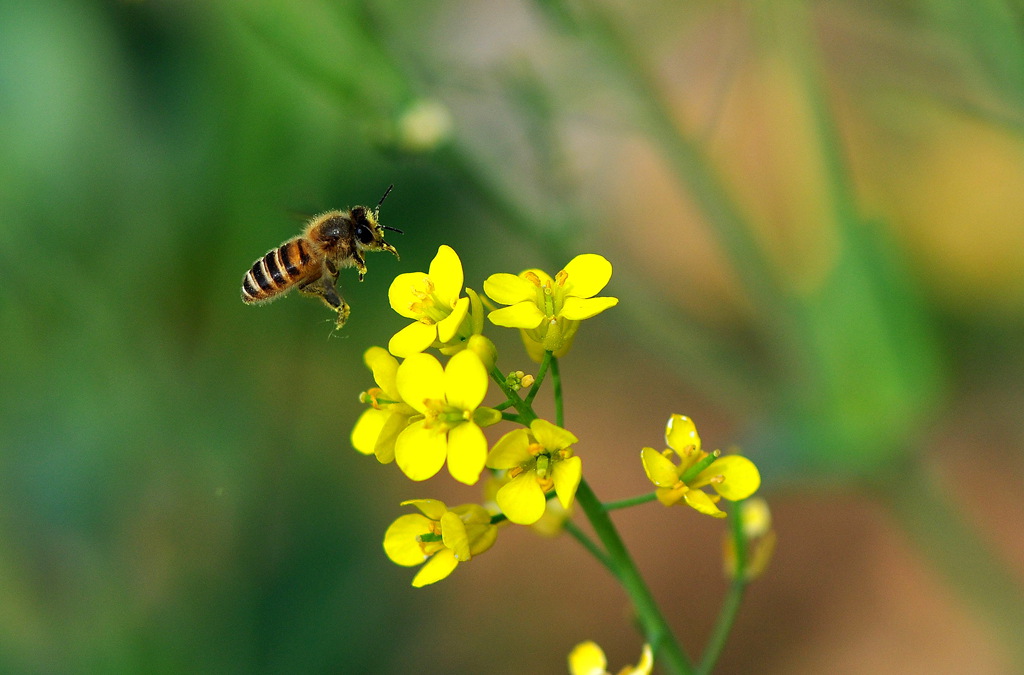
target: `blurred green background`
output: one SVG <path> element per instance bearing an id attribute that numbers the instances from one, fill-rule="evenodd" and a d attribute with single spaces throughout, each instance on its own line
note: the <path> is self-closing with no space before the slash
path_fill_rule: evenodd
<path id="1" fill-rule="evenodd" d="M 373 385 L 361 353 L 405 325 L 387 306 L 387 284 L 399 272 L 425 270 L 440 243 L 456 247 L 475 290 L 490 273 L 540 266 L 553 273 L 578 252 L 601 252 L 616 268 L 608 290 L 622 304 L 584 327 L 564 365 L 568 426 L 577 432 L 589 482 L 603 499 L 645 492 L 639 447 L 658 444 L 669 413 L 690 414 L 711 448 L 739 444 L 761 467 L 780 539 L 773 567 L 750 590 L 720 673 L 1019 672 L 1024 668 L 1024 530 L 1021 408 L 1024 398 L 1024 10 L 1018 2 L 576 2 L 440 3 L 220 0 L 209 3 L 1 1 L 0 18 L 0 673 L 562 673 L 570 647 L 587 638 L 605 645 L 614 668 L 635 660 L 640 647 L 619 590 L 574 543 L 504 529 L 495 548 L 434 588 L 410 589 L 411 572 L 387 562 L 379 542 L 406 498 L 476 501 L 477 493 L 439 477 L 417 486 L 348 446 L 360 391 Z M 340 287 L 354 309 L 349 325 L 332 336 L 329 313 L 317 302 L 295 297 L 254 309 L 239 302 L 241 276 L 256 257 L 300 230 L 303 214 L 376 202 L 391 182 L 397 186 L 380 211 L 403 258 L 372 256 L 365 284 L 343 271 Z M 617 518 L 669 617 L 694 657 L 708 636 L 721 593 L 720 524 L 650 504 Z M 504 370 L 530 367 L 513 336 L 493 333 Z"/>

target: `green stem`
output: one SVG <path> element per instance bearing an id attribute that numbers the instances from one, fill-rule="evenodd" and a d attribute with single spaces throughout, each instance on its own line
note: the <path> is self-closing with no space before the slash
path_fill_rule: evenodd
<path id="1" fill-rule="evenodd" d="M 585 479 L 581 479 L 576 494 L 576 498 L 604 548 L 607 557 L 597 556 L 620 582 L 630 599 L 643 629 L 645 639 L 658 656 L 658 660 L 668 671 L 677 675 L 691 675 L 693 668 L 672 632 L 606 510 Z M 549 352 L 551 377 L 557 426 L 564 426 L 564 414 L 563 393 L 558 360 Z M 592 553 L 597 547 L 587 547 Z"/>
<path id="2" fill-rule="evenodd" d="M 615 578 L 620 578 L 619 572 L 613 561 L 603 549 L 602 549 L 571 521 L 566 521 L 562 527 L 603 565 Z"/>
<path id="3" fill-rule="evenodd" d="M 533 400 L 539 391 L 544 378 L 545 377 L 552 358 L 552 353 L 546 351 L 543 359 L 541 363 L 534 383 L 527 396 L 524 400 L 528 405 L 532 405 Z"/>
<path id="4" fill-rule="evenodd" d="M 646 640 L 657 655 L 656 659 L 667 671 L 676 675 L 688 675 L 694 672 L 689 660 L 682 650 L 618 533 L 608 514 L 585 480 L 581 480 L 576 496 L 577 500 L 594 529 L 596 534 L 607 552 L 609 560 L 618 571 L 616 575 L 634 606 Z"/>
<path id="5" fill-rule="evenodd" d="M 697 672 L 703 675 L 710 674 L 722 652 L 727 638 L 730 632 L 742 601 L 747 584 L 745 580 L 735 579 L 731 583 L 726 595 L 712 634 L 705 648 L 704 654 Z"/>
<path id="6" fill-rule="evenodd" d="M 556 425 L 564 428 L 564 409 L 562 391 L 562 386 L 558 361 L 550 352 L 546 352 L 546 356 L 550 356 L 550 366 L 554 400 Z"/>
<path id="7" fill-rule="evenodd" d="M 740 511 L 742 502 L 736 502 L 729 512 L 731 534 L 735 555 L 735 563 L 734 576 L 722 605 L 713 631 L 705 648 L 698 672 L 704 674 L 710 674 L 722 652 L 735 620 L 747 586 L 747 543 L 743 531 Z"/>
<path id="8" fill-rule="evenodd" d="M 603 507 L 605 511 L 611 511 L 630 507 L 650 502 L 656 500 L 657 494 L 653 492 L 646 494 L 637 496 L 616 501 L 603 503 Z"/>

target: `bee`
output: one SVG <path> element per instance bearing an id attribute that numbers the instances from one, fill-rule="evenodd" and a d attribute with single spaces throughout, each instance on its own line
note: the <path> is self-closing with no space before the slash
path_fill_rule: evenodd
<path id="1" fill-rule="evenodd" d="M 341 267 L 355 266 L 361 282 L 367 271 L 363 255 L 367 251 L 387 250 L 399 258 L 398 251 L 384 240 L 384 230 L 403 233 L 396 228 L 381 225 L 378 220 L 379 208 L 394 186 L 392 184 L 373 210 L 365 206 L 356 206 L 346 211 L 330 211 L 312 218 L 306 225 L 302 234 L 292 238 L 255 261 L 243 278 L 241 296 L 245 304 L 257 304 L 271 301 L 285 294 L 294 287 L 303 295 L 320 298 L 329 308 L 337 313 L 336 328 L 341 328 L 349 317 L 350 307 L 338 292 L 336 285 Z"/>

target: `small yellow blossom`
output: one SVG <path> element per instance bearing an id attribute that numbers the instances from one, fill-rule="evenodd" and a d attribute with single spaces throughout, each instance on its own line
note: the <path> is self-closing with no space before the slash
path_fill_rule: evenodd
<path id="1" fill-rule="evenodd" d="M 460 562 L 465 562 L 489 549 L 497 538 L 497 527 L 491 523 L 491 516 L 483 507 L 475 504 L 467 504 L 448 509 L 444 503 L 434 499 L 419 499 L 402 502 L 402 506 L 413 505 L 420 510 L 421 514 L 406 514 L 395 520 L 385 533 L 384 548 L 387 555 L 396 564 L 412 567 L 426 562 L 411 582 L 414 587 L 420 587 L 437 582 L 451 574 Z"/>
<path id="2" fill-rule="evenodd" d="M 725 512 L 720 510 L 716 504 L 720 497 L 733 501 L 744 499 L 754 493 L 760 485 L 760 475 L 755 465 L 748 459 L 739 455 L 719 456 L 718 451 L 710 455 L 700 449 L 701 443 L 694 424 L 689 417 L 673 414 L 666 427 L 666 442 L 670 448 L 660 453 L 649 447 L 642 449 L 642 461 L 648 477 L 656 487 L 657 498 L 668 507 L 683 501 L 699 512 L 716 517 L 726 517 Z M 713 496 L 700 489 L 710 485 L 717 494 Z M 674 453 L 680 457 L 680 464 L 676 465 L 671 458 Z"/>
<path id="3" fill-rule="evenodd" d="M 482 331 L 482 307 L 475 293 L 467 289 L 468 297 L 461 297 L 464 277 L 461 261 L 455 251 L 447 245 L 441 245 L 430 265 L 428 273 L 406 273 L 396 276 L 389 289 L 389 303 L 397 313 L 414 321 L 394 335 L 389 342 L 388 349 L 394 355 L 405 358 L 420 352 L 432 346 L 450 353 L 461 350 L 469 336 Z M 471 305 L 478 305 L 478 320 L 471 316 Z"/>
<path id="4" fill-rule="evenodd" d="M 776 541 L 776 535 L 772 527 L 771 513 L 765 500 L 757 496 L 739 503 L 739 514 L 743 536 L 747 550 L 747 560 L 743 576 L 746 581 L 751 581 L 761 576 L 769 563 L 774 552 Z M 723 552 L 724 569 L 727 577 L 731 580 L 737 576 L 737 552 L 733 536 L 729 533 L 724 537 Z"/>
<path id="5" fill-rule="evenodd" d="M 396 376 L 399 365 L 397 360 L 382 347 L 372 347 L 364 353 L 364 361 L 373 373 L 374 379 L 378 386 L 363 393 L 361 398 L 371 406 L 361 414 L 351 434 L 351 441 L 356 450 L 364 454 L 375 454 L 380 463 L 389 463 L 394 460 L 396 439 L 400 433 L 418 413 L 408 404 L 403 401 L 398 391 L 396 380 Z"/>
<path id="6" fill-rule="evenodd" d="M 545 512 L 546 500 L 545 494 L 553 488 L 563 508 L 568 509 L 573 502 L 581 477 L 581 460 L 573 454 L 571 446 L 579 440 L 568 431 L 541 419 L 536 419 L 530 425 L 530 430 L 518 429 L 504 435 L 495 445 L 487 457 L 486 465 L 493 469 L 506 470 L 511 480 L 497 491 L 496 502 L 511 522 L 527 525 L 537 522 Z"/>
<path id="7" fill-rule="evenodd" d="M 487 316 L 495 325 L 520 329 L 524 344 L 532 359 L 540 363 L 546 350 L 561 358 L 570 348 L 581 320 L 590 318 L 617 304 L 619 299 L 612 297 L 593 297 L 607 285 L 612 275 L 612 265 L 602 255 L 584 254 L 575 257 L 553 278 L 541 270 L 531 269 L 516 275 L 502 273 L 491 275 L 484 283 L 485 293 L 496 302 L 508 306 L 493 311 Z"/>
<path id="8" fill-rule="evenodd" d="M 413 354 L 398 367 L 396 375 L 397 388 L 402 398 L 423 417 L 414 420 L 398 435 L 395 445 L 396 462 L 405 475 L 416 482 L 435 476 L 447 459 L 449 472 L 458 481 L 471 485 L 478 480 L 487 456 L 487 442 L 480 427 L 499 422 L 502 416 L 498 411 L 481 406 L 488 387 L 488 378 L 479 357 L 473 351 L 462 351 L 452 357 L 444 368 L 434 356 L 426 354 Z"/>
<path id="9" fill-rule="evenodd" d="M 607 665 L 607 660 L 603 651 L 597 644 L 591 641 L 585 641 L 574 648 L 568 658 L 570 675 L 610 675 L 606 669 Z M 653 653 L 649 644 L 644 644 L 641 659 L 636 666 L 627 666 L 618 671 L 618 675 L 650 675 L 653 667 Z"/>

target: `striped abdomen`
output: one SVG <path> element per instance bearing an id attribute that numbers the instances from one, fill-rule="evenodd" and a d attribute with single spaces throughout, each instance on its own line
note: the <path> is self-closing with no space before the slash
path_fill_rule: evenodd
<path id="1" fill-rule="evenodd" d="M 297 237 L 268 252 L 265 256 L 255 262 L 243 278 L 242 291 L 242 298 L 245 303 L 256 303 L 270 300 L 283 293 L 299 282 L 310 280 L 319 269 L 311 269 L 314 262 L 310 245 L 303 237 Z"/>

